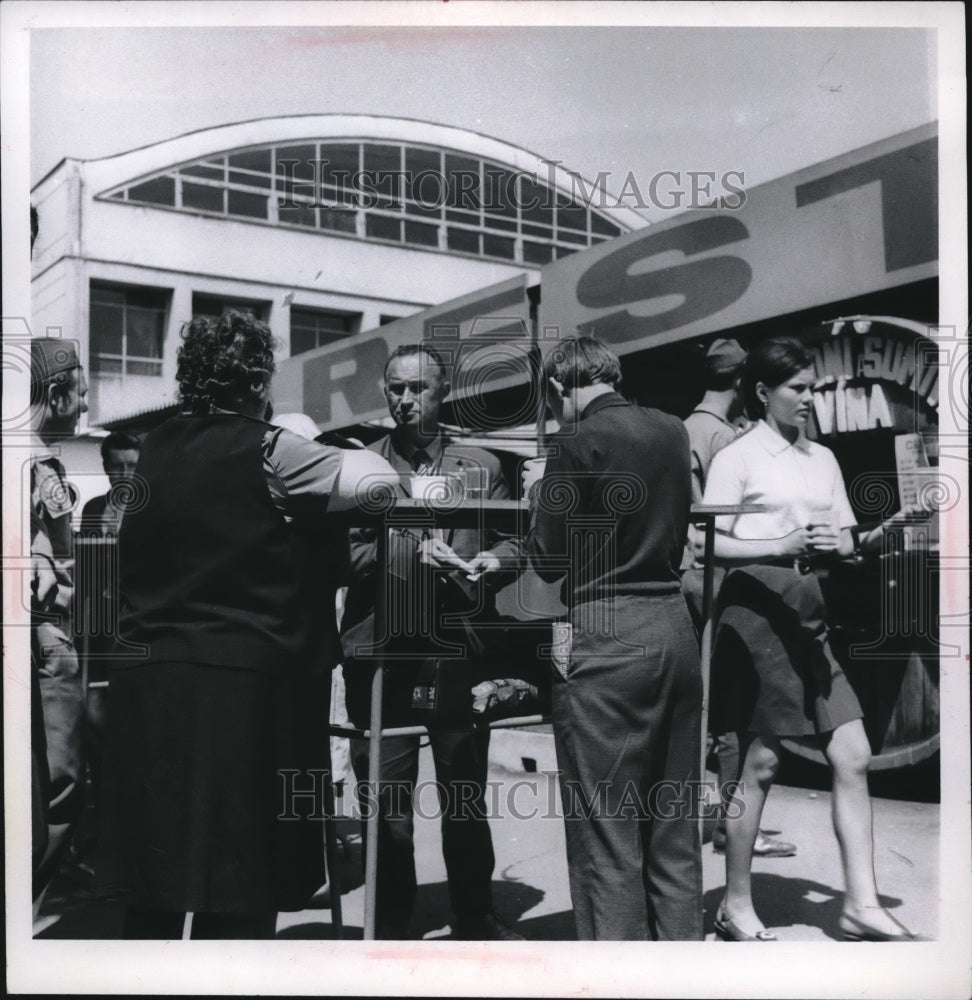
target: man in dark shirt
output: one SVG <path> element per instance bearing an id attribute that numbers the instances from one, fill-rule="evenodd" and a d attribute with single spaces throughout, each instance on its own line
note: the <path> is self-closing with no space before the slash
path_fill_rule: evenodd
<path id="1" fill-rule="evenodd" d="M 699 777 L 701 682 L 697 641 L 679 583 L 678 568 L 686 538 L 690 500 L 689 448 L 684 425 L 673 416 L 631 404 L 618 394 L 620 363 L 609 350 L 593 338 L 579 337 L 562 341 L 544 360 L 546 399 L 561 429 L 551 440 L 543 478 L 531 487 L 533 516 L 528 545 L 537 572 L 549 582 L 564 575 L 563 593 L 572 632 L 572 651 L 554 649 L 553 718 L 566 826 L 569 877 L 578 939 L 702 940 L 702 886 L 698 824 L 691 806 Z"/>
<path id="2" fill-rule="evenodd" d="M 98 536 L 117 536 L 125 506 L 132 494 L 131 482 L 138 460 L 141 443 L 140 438 L 125 432 L 115 431 L 108 435 L 101 444 L 101 458 L 104 471 L 109 481 L 109 491 L 90 500 L 83 506 L 80 529 L 82 534 Z"/>
<path id="3" fill-rule="evenodd" d="M 86 596 L 91 608 L 84 623 L 87 676 L 86 704 L 87 708 L 86 754 L 91 783 L 90 799 L 97 811 L 101 788 L 101 761 L 104 735 L 109 663 L 112 657 L 121 654 L 124 648 L 117 639 L 117 548 L 110 542 L 82 541 L 78 559 L 84 559 L 86 571 L 82 577 L 90 589 Z M 80 534 L 84 539 L 117 539 L 126 506 L 133 501 L 137 503 L 139 491 L 133 479 L 141 446 L 141 438 L 127 432 L 113 431 L 102 441 L 100 450 L 103 468 L 110 487 L 108 491 L 89 500 L 82 508 Z"/>

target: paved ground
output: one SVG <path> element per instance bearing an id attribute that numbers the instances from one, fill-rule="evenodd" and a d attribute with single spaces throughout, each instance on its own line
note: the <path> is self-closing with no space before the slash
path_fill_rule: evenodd
<path id="1" fill-rule="evenodd" d="M 492 823 L 496 859 L 494 895 L 497 912 L 529 940 L 572 941 L 574 932 L 567 881 L 563 828 L 554 779 L 543 773 L 556 770 L 551 736 L 543 733 L 507 729 L 493 734 L 490 777 L 497 807 Z M 762 827 L 798 844 L 796 857 L 754 862 L 754 893 L 758 912 L 783 941 L 837 941 L 842 885 L 837 845 L 830 824 L 830 793 L 791 786 L 776 786 L 769 797 Z M 874 798 L 875 865 L 883 902 L 901 921 L 927 939 L 937 936 L 939 809 L 937 804 Z M 419 800 L 421 814 L 416 821 L 417 865 L 420 889 L 411 929 L 416 938 L 449 937 L 448 899 L 438 837 L 434 788 L 429 786 Z M 42 914 L 42 938 L 116 938 L 120 931 L 120 909 L 116 903 L 90 898 L 79 879 L 63 878 L 52 886 Z M 341 871 L 346 938 L 362 938 L 364 895 L 361 873 L 361 845 L 356 823 L 350 818 L 339 823 L 346 845 Z M 322 899 L 321 906 L 279 916 L 278 938 L 321 939 L 334 937 L 330 911 Z M 724 887 L 724 861 L 707 842 L 703 849 L 706 938 L 712 940 L 712 921 Z M 420 780 L 433 780 L 428 750 L 423 752 Z"/>

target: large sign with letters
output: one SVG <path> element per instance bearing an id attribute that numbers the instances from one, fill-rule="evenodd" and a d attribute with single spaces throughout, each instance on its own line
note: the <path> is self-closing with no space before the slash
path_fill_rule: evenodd
<path id="1" fill-rule="evenodd" d="M 598 336 L 624 355 L 938 275 L 937 127 L 932 123 L 746 191 L 735 209 L 722 204 L 686 212 L 666 222 L 626 234 L 545 266 L 541 272 L 538 351 L 579 330 Z M 434 341 L 450 367 L 457 422 L 480 427 L 532 423 L 538 402 L 524 392 L 518 412 L 495 413 L 486 397 L 495 390 L 530 382 L 534 342 L 526 274 L 283 362 L 275 382 L 276 411 L 300 410 L 326 430 L 387 416 L 380 383 L 386 358 L 398 345 L 425 339 Z M 880 394 L 872 390 L 866 400 L 824 397 L 818 416 L 823 434 L 829 421 L 839 431 L 848 422 L 880 426 L 885 418 Z M 864 345 L 863 375 L 878 346 Z M 920 385 L 931 402 L 930 375 L 922 370 Z"/>
<path id="2" fill-rule="evenodd" d="M 906 432 L 932 425 L 937 419 L 940 360 L 933 341 L 878 323 L 862 336 L 852 330 L 807 346 L 813 361 L 817 383 L 813 397 L 814 421 L 810 428 L 817 436 L 826 437 L 882 428 Z"/>
<path id="3" fill-rule="evenodd" d="M 625 235 L 544 267 L 541 273 L 541 344 L 580 332 L 596 335 L 624 354 L 935 276 L 938 256 L 937 129 L 933 123 L 748 190 L 738 209 L 695 209 L 663 223 Z"/>

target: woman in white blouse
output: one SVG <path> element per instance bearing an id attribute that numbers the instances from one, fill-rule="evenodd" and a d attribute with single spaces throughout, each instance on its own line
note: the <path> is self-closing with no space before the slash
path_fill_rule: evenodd
<path id="1" fill-rule="evenodd" d="M 861 706 L 828 645 L 823 599 L 810 561 L 852 554 L 855 521 L 836 458 L 827 448 L 808 440 L 804 431 L 811 412 L 814 375 L 811 359 L 797 341 L 780 338 L 762 342 L 748 356 L 744 383 L 750 415 L 763 418 L 715 456 L 708 475 L 704 504 L 764 504 L 766 511 L 718 519 L 715 558 L 730 568 L 719 595 L 720 614 L 714 647 L 711 703 L 716 731 L 738 731 L 742 763 L 733 817 L 727 822 L 726 892 L 715 921 L 716 934 L 727 940 L 777 941 L 757 917 L 751 895 L 751 862 L 765 800 L 779 767 L 781 737 L 818 735 L 833 774 L 833 821 L 841 852 L 846 889 L 839 929 L 847 940 L 908 940 L 914 936 L 879 904 L 874 874 L 871 807 L 866 780 L 871 750 L 861 721 Z"/>

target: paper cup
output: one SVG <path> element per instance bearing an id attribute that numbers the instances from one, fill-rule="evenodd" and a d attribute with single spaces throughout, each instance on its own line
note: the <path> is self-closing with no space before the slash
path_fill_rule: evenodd
<path id="1" fill-rule="evenodd" d="M 454 503 L 457 498 L 457 484 L 453 477 L 441 475 L 416 475 L 411 478 L 410 488 L 412 497 L 431 505 L 440 505 Z"/>

